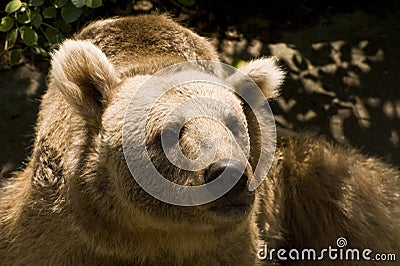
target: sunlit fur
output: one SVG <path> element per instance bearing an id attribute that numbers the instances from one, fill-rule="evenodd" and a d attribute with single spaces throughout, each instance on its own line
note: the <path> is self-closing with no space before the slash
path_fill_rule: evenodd
<path id="1" fill-rule="evenodd" d="M 400 176 L 398 171 L 376 159 L 366 157 L 351 148 L 334 145 L 318 137 L 301 135 L 279 139 L 275 158 L 269 176 L 258 189 L 253 207 L 247 217 L 239 220 L 225 220 L 208 212 L 206 206 L 192 207 L 176 207 L 157 201 L 141 189 L 130 175 L 122 151 L 122 129 L 125 112 L 133 92 L 155 72 L 174 63 L 197 59 L 218 60 L 218 56 L 211 44 L 191 31 L 180 26 L 164 15 L 145 15 L 136 17 L 109 19 L 92 23 L 70 40 L 65 41 L 53 54 L 47 92 L 43 97 L 36 127 L 34 149 L 26 168 L 2 184 L 0 192 L 0 260 L 2 264 L 87 265 L 109 264 L 182 265 L 255 265 L 263 263 L 257 259 L 257 251 L 264 242 L 271 248 L 324 248 L 334 244 L 338 237 L 346 237 L 351 247 L 370 248 L 376 252 L 400 252 Z M 260 151 L 258 124 L 243 102 L 230 91 L 211 86 L 181 88 L 180 93 L 166 94 L 159 106 L 152 110 L 146 135 L 150 154 L 159 168 L 169 173 L 168 178 L 178 182 L 198 178 L 200 173 L 185 172 L 172 168 L 162 155 L 157 143 L 152 141 L 159 132 L 161 118 L 185 97 L 211 95 L 232 107 L 239 122 L 246 127 L 243 151 L 251 145 L 250 165 L 254 168 Z M 284 75 L 272 58 L 263 58 L 251 62 L 239 69 L 257 83 L 267 98 L 275 98 Z M 207 118 L 192 121 L 182 140 L 182 146 L 188 156 L 194 155 L 198 141 L 208 133 L 218 136 L 219 157 L 226 156 L 225 134 L 220 125 Z M 138 137 L 134 131 L 128 138 Z M 251 166 L 245 168 L 251 176 Z"/>

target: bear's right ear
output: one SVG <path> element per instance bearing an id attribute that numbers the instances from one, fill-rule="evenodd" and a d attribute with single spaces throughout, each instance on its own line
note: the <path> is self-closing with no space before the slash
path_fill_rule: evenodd
<path id="1" fill-rule="evenodd" d="M 52 58 L 50 74 L 50 81 L 62 92 L 68 103 L 72 105 L 81 115 L 92 117 L 96 117 L 102 112 L 104 105 L 108 100 L 112 90 L 119 82 L 118 75 L 114 67 L 101 50 L 89 41 L 71 40 L 67 40 L 62 44 L 58 50 L 52 54 Z"/>
<path id="2" fill-rule="evenodd" d="M 279 96 L 279 88 L 284 80 L 285 74 L 282 69 L 278 66 L 276 58 L 272 57 L 266 57 L 254 60 L 253 60 L 245 64 L 238 69 L 245 74 L 256 83 L 261 90 L 266 99 L 273 99 Z"/>

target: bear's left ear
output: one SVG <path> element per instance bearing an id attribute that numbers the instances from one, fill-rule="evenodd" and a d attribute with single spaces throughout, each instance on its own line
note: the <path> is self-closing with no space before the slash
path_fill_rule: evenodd
<path id="1" fill-rule="evenodd" d="M 273 99 L 279 96 L 279 88 L 283 82 L 285 74 L 282 70 L 277 64 L 277 60 L 272 57 L 267 58 L 262 58 L 251 61 L 245 64 L 238 69 L 245 74 L 253 80 L 259 87 L 264 95 L 268 99 Z"/>
<path id="2" fill-rule="evenodd" d="M 118 75 L 114 67 L 101 50 L 89 41 L 71 40 L 67 40 L 62 44 L 58 50 L 52 54 L 52 58 L 50 74 L 50 86 L 55 85 L 62 93 L 68 103 L 80 114 L 86 117 L 93 118 L 99 116 L 104 108 L 104 105 L 108 100 L 113 88 L 119 83 Z"/>

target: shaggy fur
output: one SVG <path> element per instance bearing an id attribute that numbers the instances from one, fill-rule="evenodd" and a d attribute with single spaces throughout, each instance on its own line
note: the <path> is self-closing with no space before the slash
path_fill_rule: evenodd
<path id="1" fill-rule="evenodd" d="M 125 112 L 132 95 L 150 75 L 169 65 L 190 60 L 219 60 L 215 51 L 207 41 L 163 15 L 144 15 L 135 17 L 109 19 L 95 22 L 86 27 L 71 40 L 65 41 L 53 55 L 47 93 L 43 96 L 37 123 L 34 150 L 25 169 L 3 184 L 0 191 L 0 260 L 2 264 L 93 265 L 102 264 L 125 265 L 255 265 L 272 262 L 259 260 L 256 254 L 265 242 L 271 248 L 326 248 L 334 245 L 337 237 L 346 237 L 351 247 L 369 248 L 376 252 L 400 254 L 400 175 L 398 171 L 376 159 L 367 158 L 350 148 L 333 145 L 320 138 L 300 135 L 281 139 L 268 177 L 255 193 L 245 192 L 255 200 L 246 216 L 221 217 L 209 211 L 213 203 L 195 207 L 179 207 L 160 202 L 149 195 L 138 186 L 127 168 L 122 150 L 122 129 Z M 182 185 L 198 185 L 204 183 L 205 171 L 188 172 L 173 166 L 164 156 L 159 138 L 164 129 L 160 126 L 165 116 L 180 103 L 189 98 L 208 96 L 225 103 L 234 113 L 217 112 L 215 120 L 210 117 L 195 118 L 186 124 L 179 143 L 187 157 L 196 158 L 201 140 L 210 136 L 214 137 L 217 152 L 215 162 L 228 157 L 233 148 L 234 157 L 250 148 L 250 160 L 245 169 L 250 181 L 260 153 L 259 126 L 251 110 L 232 92 L 216 85 L 196 84 L 176 87 L 159 99 L 150 114 L 146 129 L 146 142 L 151 159 L 158 170 L 168 179 Z M 284 75 L 272 58 L 262 58 L 249 63 L 241 68 L 261 89 L 267 98 L 275 97 Z M 238 138 L 239 147 L 227 145 L 230 134 L 227 130 L 233 120 L 248 132 L 234 132 Z M 212 106 L 205 103 L 198 110 L 205 113 Z M 134 129 L 128 138 L 138 137 Z M 139 121 L 143 117 L 132 117 Z"/>

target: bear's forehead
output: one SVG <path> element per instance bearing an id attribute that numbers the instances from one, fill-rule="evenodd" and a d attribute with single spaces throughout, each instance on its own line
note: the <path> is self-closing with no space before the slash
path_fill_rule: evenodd
<path id="1" fill-rule="evenodd" d="M 209 117 L 224 123 L 233 116 L 239 121 L 245 123 L 245 118 L 239 98 L 228 88 L 219 85 L 209 84 L 193 83 L 175 87 L 174 87 L 165 92 L 156 102 L 152 108 L 150 113 L 149 120 L 151 127 L 161 129 L 163 123 L 172 119 L 171 123 L 182 121 L 188 121 L 198 117 Z"/>
<path id="2" fill-rule="evenodd" d="M 187 121 L 191 114 L 202 116 L 209 116 L 222 122 L 233 116 L 237 118 L 240 123 L 245 124 L 246 120 L 242 107 L 241 101 L 232 90 L 224 85 L 205 82 L 195 82 L 172 87 L 161 93 L 147 92 L 142 86 L 150 76 L 143 76 L 129 79 L 124 81 L 117 89 L 103 115 L 103 126 L 109 128 L 121 127 L 127 114 L 128 110 L 132 112 L 131 117 L 135 119 L 148 121 L 152 128 L 152 130 L 157 131 L 161 130 L 166 118 L 177 109 L 177 119 L 183 119 Z M 143 113 L 143 109 L 146 113 L 142 116 L 138 116 L 139 113 Z M 137 93 L 140 89 L 144 93 Z"/>
<path id="3" fill-rule="evenodd" d="M 223 106 L 227 106 L 235 112 L 241 112 L 241 102 L 237 96 L 233 93 L 233 89 L 228 88 L 224 85 L 211 83 L 207 82 L 195 82 L 173 87 L 168 89 L 159 99 L 157 103 L 161 105 L 171 105 L 171 107 L 175 107 L 175 105 L 180 104 L 191 103 L 196 102 L 199 107 L 203 106 L 205 107 L 211 102 L 220 103 L 221 110 Z"/>
<path id="4" fill-rule="evenodd" d="M 176 119 L 187 121 L 194 117 L 204 116 L 213 118 L 221 121 L 225 120 L 230 116 L 236 116 L 240 120 L 245 120 L 244 114 L 242 110 L 241 103 L 237 96 L 227 88 L 208 84 L 187 84 L 182 86 L 171 88 L 157 100 L 152 109 L 150 114 L 151 120 L 162 121 L 168 117 L 176 117 Z"/>

